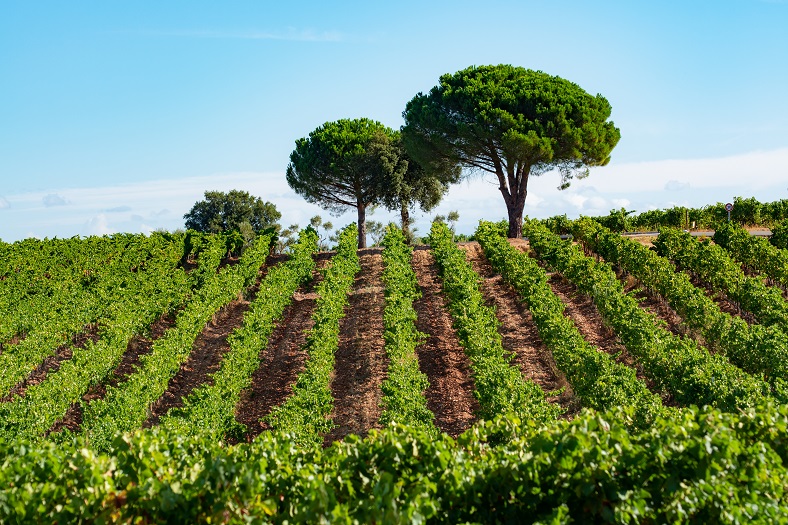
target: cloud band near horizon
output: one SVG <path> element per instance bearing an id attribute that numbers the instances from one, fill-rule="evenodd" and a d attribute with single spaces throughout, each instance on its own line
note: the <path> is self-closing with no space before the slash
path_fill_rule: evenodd
<path id="1" fill-rule="evenodd" d="M 66 237 L 120 232 L 147 233 L 155 229 L 172 230 L 183 227 L 183 215 L 209 190 L 228 191 L 232 189 L 244 190 L 275 204 L 282 215 L 281 223 L 285 226 L 293 224 L 306 225 L 312 216 L 330 217 L 328 212 L 306 202 L 288 187 L 283 173 L 236 172 L 232 173 L 84 188 L 47 188 L 43 191 L 0 195 L 0 239 L 9 242 L 29 237 Z M 557 191 L 558 175 L 551 173 L 530 180 L 525 214 L 539 218 L 565 214 L 572 218 L 581 215 L 604 215 L 614 208 L 624 207 L 639 212 L 678 205 L 697 207 L 732 200 L 734 196 L 755 197 L 763 202 L 788 198 L 788 147 L 720 158 L 676 160 L 615 164 L 592 169 L 590 177 L 574 182 L 568 190 Z M 506 217 L 506 210 L 495 181 L 488 176 L 469 179 L 452 187 L 438 208 L 428 213 L 415 213 L 416 227 L 425 234 L 432 216 L 454 210 L 460 212 L 459 232 L 471 233 L 480 219 L 498 220 Z M 380 209 L 368 218 L 384 222 L 397 221 L 397 214 Z M 355 220 L 355 212 L 351 210 L 330 220 L 341 226 Z"/>

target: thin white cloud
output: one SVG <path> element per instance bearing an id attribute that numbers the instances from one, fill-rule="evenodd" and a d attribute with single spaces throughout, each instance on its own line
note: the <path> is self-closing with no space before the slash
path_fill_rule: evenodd
<path id="1" fill-rule="evenodd" d="M 599 192 L 653 191 L 662 191 L 670 181 L 681 181 L 687 183 L 694 189 L 704 189 L 725 187 L 758 190 L 778 184 L 788 187 L 788 147 L 769 151 L 758 151 L 739 155 L 716 158 L 668 160 L 636 163 L 612 164 L 599 168 L 592 168 L 590 178 L 574 182 L 573 186 L 582 187 L 592 182 Z"/>
<path id="2" fill-rule="evenodd" d="M 596 196 L 588 199 L 588 201 L 584 204 L 587 204 L 586 208 L 590 210 L 603 210 L 608 209 L 610 205 L 614 203 L 602 197 Z"/>
<path id="3" fill-rule="evenodd" d="M 211 30 L 174 30 L 145 32 L 150 35 L 192 38 L 251 40 L 268 40 L 310 42 L 338 42 L 344 39 L 341 33 L 334 31 L 318 31 L 311 29 L 302 29 L 290 27 L 282 31 L 233 31 Z"/>
<path id="4" fill-rule="evenodd" d="M 544 205 L 547 201 L 535 193 L 530 192 L 527 196 L 527 200 L 529 204 L 529 206 L 534 207 L 539 207 Z"/>
<path id="5" fill-rule="evenodd" d="M 240 189 L 274 203 L 283 215 L 281 223 L 306 225 L 312 216 L 320 215 L 326 220 L 330 214 L 316 206 L 306 203 L 288 187 L 283 173 L 247 173 L 242 172 L 180 179 L 166 179 L 123 185 L 86 188 L 55 188 L 41 192 L 33 192 L 6 196 L 10 209 L 4 212 L 13 215 L 0 224 L 0 238 L 14 240 L 28 237 L 32 234 L 39 237 L 69 237 L 75 234 L 101 234 L 119 231 L 138 232 L 142 223 L 148 228 L 173 230 L 184 226 L 183 215 L 198 201 L 204 198 L 204 192 L 208 190 L 226 191 Z M 53 193 L 68 201 L 70 206 L 46 207 L 42 205 L 43 199 Z M 332 221 L 342 225 L 353 221 L 356 214 L 348 213 Z M 125 216 L 121 213 L 107 213 L 107 210 L 120 209 L 125 206 L 131 208 L 136 212 Z"/>
<path id="6" fill-rule="evenodd" d="M 582 210 L 586 201 L 588 200 L 588 197 L 575 193 L 567 193 L 564 200 L 579 210 Z"/>
<path id="7" fill-rule="evenodd" d="M 1 196 L 0 197 L 0 209 L 6 209 L 10 207 L 10 202 L 9 204 L 8 200 Z"/>

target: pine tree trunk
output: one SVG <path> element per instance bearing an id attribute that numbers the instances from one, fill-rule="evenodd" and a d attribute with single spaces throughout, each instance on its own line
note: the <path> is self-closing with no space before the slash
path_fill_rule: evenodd
<path id="1" fill-rule="evenodd" d="M 366 234 L 365 211 L 365 206 L 361 205 L 357 205 L 358 215 L 358 249 L 366 248 Z"/>
<path id="2" fill-rule="evenodd" d="M 408 206 L 405 204 L 401 204 L 401 208 L 400 210 L 402 226 L 401 226 L 403 234 L 406 240 L 411 245 L 413 241 L 412 237 L 412 233 L 410 229 L 410 218 Z"/>
<path id="3" fill-rule="evenodd" d="M 508 238 L 522 238 L 522 233 L 523 212 L 527 193 L 527 187 L 530 170 L 530 166 L 511 166 L 507 172 L 504 172 L 504 167 L 499 164 L 496 168 L 496 173 L 500 184 L 499 189 L 502 194 L 507 207 L 508 219 L 509 223 L 508 234 Z"/>
<path id="4" fill-rule="evenodd" d="M 511 206 L 507 205 L 507 209 L 509 223 L 508 238 L 522 238 L 522 233 L 523 213 L 525 202 L 525 194 L 521 197 L 517 196 Z"/>

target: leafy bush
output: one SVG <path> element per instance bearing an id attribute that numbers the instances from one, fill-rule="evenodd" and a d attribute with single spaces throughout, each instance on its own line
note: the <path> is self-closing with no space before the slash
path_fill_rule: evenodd
<path id="1" fill-rule="evenodd" d="M 772 230 L 772 234 L 770 238 L 770 243 L 774 246 L 780 249 L 784 250 L 788 250 L 788 219 L 785 219 L 774 227 Z"/>
<path id="2" fill-rule="evenodd" d="M 543 425 L 504 419 L 478 424 L 456 440 L 394 424 L 363 439 L 350 437 L 325 449 L 294 447 L 290 434 L 264 433 L 253 442 L 228 447 L 205 436 L 182 436 L 155 429 L 117 438 L 110 454 L 97 453 L 83 437 L 61 445 L 10 440 L 0 443 L 0 522 L 11 523 L 141 522 L 146 523 L 449 523 L 580 522 L 656 523 L 679 522 L 716 523 L 780 523 L 788 513 L 788 441 L 788 405 L 764 404 L 732 414 L 708 408 L 689 408 L 668 418 L 658 418 L 650 428 L 634 431 L 621 422 L 631 417 L 624 412 L 583 412 L 571 421 L 560 420 Z M 500 446 L 489 444 L 502 434 L 507 437 Z"/>

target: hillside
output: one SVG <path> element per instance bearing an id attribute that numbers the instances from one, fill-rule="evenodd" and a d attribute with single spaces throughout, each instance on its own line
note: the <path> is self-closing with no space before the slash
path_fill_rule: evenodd
<path id="1" fill-rule="evenodd" d="M 786 508 L 786 374 L 788 294 L 774 275 L 739 261 L 746 238 L 719 249 L 714 279 L 698 264 L 709 261 L 708 244 L 666 231 L 654 240 L 655 251 L 586 220 L 574 230 L 577 245 L 561 240 L 536 222 L 524 225 L 531 242 L 503 240 L 489 223 L 476 232 L 480 242 L 454 244 L 446 227 L 434 226 L 430 245 L 409 249 L 391 229 L 382 247 L 355 251 L 355 229 L 345 230 L 337 252 L 316 252 L 317 238 L 305 230 L 290 256 L 270 255 L 271 237 L 261 237 L 239 257 L 227 258 L 223 238 L 162 235 L 62 241 L 26 241 L 8 246 L 16 252 L 1 264 L 0 435 L 4 459 L 0 472 L 0 514 L 11 522 L 84 518 L 117 521 L 140 515 L 144 521 L 244 521 L 379 519 L 386 521 L 496 520 L 526 515 L 548 520 L 584 519 L 590 511 L 595 521 L 738 520 L 780 515 Z"/>

